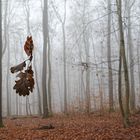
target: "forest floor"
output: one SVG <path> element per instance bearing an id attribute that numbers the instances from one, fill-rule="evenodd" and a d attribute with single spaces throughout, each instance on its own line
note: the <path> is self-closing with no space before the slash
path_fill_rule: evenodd
<path id="1" fill-rule="evenodd" d="M 58 115 L 50 118 L 44 119 L 36 117 L 32 117 L 24 118 L 23 117 L 19 118 L 8 118 L 3 120 L 4 122 L 4 126 L 6 127 L 0 128 L 0 140 L 140 140 L 140 114 L 138 114 L 131 116 L 130 121 L 131 119 L 131 127 L 125 129 L 122 124 L 120 115 L 116 113 L 105 115 L 100 116 L 100 115 L 93 114 L 89 116 L 85 115 L 81 115 L 67 116 Z M 50 127 L 51 129 L 46 129 Z"/>

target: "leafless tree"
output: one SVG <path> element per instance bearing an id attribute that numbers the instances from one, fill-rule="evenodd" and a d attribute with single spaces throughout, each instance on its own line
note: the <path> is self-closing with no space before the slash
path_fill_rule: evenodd
<path id="1" fill-rule="evenodd" d="M 108 86 L 109 90 L 108 88 L 109 92 L 109 110 L 111 113 L 114 109 L 113 104 L 113 81 L 112 70 L 111 55 L 112 54 L 111 51 L 111 0 L 108 0 L 108 23 L 107 28 L 108 32 L 107 35 L 108 33 L 107 40 L 107 52 L 108 66 L 108 84 L 109 88 Z"/>
<path id="2" fill-rule="evenodd" d="M 128 22 L 127 35 L 127 39 L 129 50 L 129 59 L 130 75 L 130 108 L 132 112 L 134 112 L 136 108 L 135 105 L 136 107 L 135 102 L 135 86 L 134 71 L 134 47 L 132 37 L 132 33 L 131 18 L 131 11 L 133 4 L 132 6 L 130 2 L 132 1 L 126 1 L 127 15 L 128 18 L 126 19 L 128 19 L 127 24 Z"/>
<path id="3" fill-rule="evenodd" d="M 4 126 L 3 125 L 2 116 L 2 4 L 1 0 L 0 1 L 0 127 Z"/>
<path id="4" fill-rule="evenodd" d="M 119 78 L 118 83 L 119 87 L 118 85 L 119 100 L 121 112 L 123 119 L 124 126 L 127 127 L 129 126 L 129 77 L 127 63 L 125 51 L 125 46 L 124 33 L 123 29 L 122 14 L 122 1 L 120 0 L 116 0 L 117 5 L 118 19 L 119 28 L 120 44 L 119 65 Z M 126 100 L 125 105 L 126 105 L 124 110 L 123 106 L 122 99 L 121 82 L 122 84 L 121 80 L 122 82 L 121 76 L 122 76 L 121 72 L 122 64 L 123 64 L 124 73 L 125 87 L 125 94 Z"/>
<path id="5" fill-rule="evenodd" d="M 49 113 L 48 106 L 48 100 L 47 85 L 47 41 L 48 43 L 47 37 L 47 33 L 48 29 L 47 29 L 48 27 L 46 26 L 48 22 L 47 19 L 48 19 L 47 15 L 48 9 L 47 10 L 48 0 L 44 0 L 43 16 L 43 61 L 42 76 L 42 83 L 43 99 L 43 117 L 48 117 Z"/>

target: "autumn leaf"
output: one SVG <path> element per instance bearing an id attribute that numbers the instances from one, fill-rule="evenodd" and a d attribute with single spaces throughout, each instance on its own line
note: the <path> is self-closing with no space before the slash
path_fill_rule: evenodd
<path id="1" fill-rule="evenodd" d="M 33 43 L 32 36 L 28 36 L 24 46 L 24 49 L 26 53 L 29 57 L 29 58 L 22 63 L 16 66 L 12 67 L 11 67 L 10 71 L 11 69 L 11 73 L 20 72 L 15 76 L 19 79 L 15 81 L 15 85 L 14 85 L 13 89 L 15 89 L 17 94 L 19 94 L 21 97 L 22 95 L 25 96 L 30 94 L 30 92 L 33 92 L 34 84 L 35 84 L 34 79 L 33 77 L 34 73 L 32 69 L 32 63 L 31 63 L 33 58 L 32 53 L 34 44 L 33 46 Z M 29 61 L 30 61 L 26 69 L 23 68 L 26 67 L 26 63 L 24 62 Z"/>
<path id="2" fill-rule="evenodd" d="M 25 96 L 30 94 L 29 93 L 28 86 L 27 87 L 28 81 L 24 78 L 21 79 L 17 81 L 15 81 L 16 83 L 14 87 L 12 88 L 16 90 L 16 94 L 17 92 L 21 97 L 21 95 Z"/>
<path id="3" fill-rule="evenodd" d="M 15 86 L 12 88 L 16 90 L 16 94 L 17 92 L 21 97 L 21 95 L 25 96 L 30 94 L 29 93 L 33 91 L 34 85 L 33 73 L 34 72 L 30 73 L 26 70 L 24 74 L 24 72 L 21 72 L 16 76 L 20 78 L 20 79 L 14 82 L 16 83 Z M 31 69 L 30 71 L 32 71 Z"/>
<path id="4" fill-rule="evenodd" d="M 32 75 L 34 74 L 33 69 L 32 71 L 32 66 L 28 66 L 30 67 L 26 70 L 24 71 L 27 72 Z"/>
<path id="5" fill-rule="evenodd" d="M 24 50 L 29 57 L 32 53 L 33 47 L 33 43 L 32 36 L 28 37 L 30 36 L 28 36 L 24 46 Z"/>
<path id="6" fill-rule="evenodd" d="M 25 68 L 23 67 L 26 67 L 26 65 L 25 61 L 16 66 L 12 67 L 11 67 L 10 71 L 11 69 L 11 73 L 15 73 L 16 72 L 21 71 Z"/>

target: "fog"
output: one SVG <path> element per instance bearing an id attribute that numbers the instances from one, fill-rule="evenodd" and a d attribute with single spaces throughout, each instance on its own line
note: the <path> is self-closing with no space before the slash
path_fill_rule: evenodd
<path id="1" fill-rule="evenodd" d="M 108 0 L 50 0 L 46 1 L 40 0 L 2 0 L 2 41 L 3 45 L 2 50 L 2 111 L 3 116 L 22 115 L 40 115 L 44 114 L 44 108 L 48 110 L 48 113 L 63 113 L 86 112 L 90 113 L 98 111 L 103 111 L 116 110 L 119 108 L 118 91 L 119 86 L 118 85 L 119 81 L 118 77 L 119 73 L 120 47 L 120 40 L 121 35 L 119 33 L 120 29 L 116 1 L 112 0 L 108 5 Z M 139 108 L 140 94 L 140 52 L 139 47 L 140 43 L 139 39 L 140 33 L 140 14 L 139 0 L 122 1 L 122 21 L 124 37 L 125 53 L 128 71 L 130 100 L 130 109 Z M 10 69 L 11 67 L 19 64 L 28 58 L 24 50 L 24 46 L 27 36 L 32 36 L 34 45 L 32 65 L 34 74 L 35 85 L 33 91 L 27 96 L 19 96 L 13 88 L 16 80 L 16 74 L 11 74 Z M 121 73 L 122 81 L 121 87 L 123 104 L 125 104 L 126 88 L 127 84 L 125 74 L 125 68 L 123 69 L 125 62 L 123 61 Z M 111 10 L 109 7 L 110 4 Z"/>

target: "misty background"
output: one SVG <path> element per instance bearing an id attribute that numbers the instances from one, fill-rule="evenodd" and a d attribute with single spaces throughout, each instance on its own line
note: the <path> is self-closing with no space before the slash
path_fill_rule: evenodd
<path id="1" fill-rule="evenodd" d="M 3 34 L 2 71 L 3 81 L 2 90 L 3 116 L 18 115 L 42 114 L 45 101 L 48 109 L 50 113 L 67 112 L 71 113 L 78 112 L 90 112 L 107 110 L 112 109 L 118 109 L 118 79 L 119 57 L 119 33 L 116 0 L 49 0 L 47 5 L 45 5 L 45 1 L 41 0 L 2 0 L 2 28 Z M 123 1 L 122 8 L 123 9 L 122 16 L 125 41 L 126 55 L 130 80 L 130 97 L 132 98 L 134 107 L 139 109 L 140 95 L 140 48 L 140 0 L 126 0 L 128 1 Z M 18 64 L 28 58 L 27 57 L 23 48 L 26 38 L 31 34 L 34 42 L 33 59 L 33 66 L 35 82 L 35 86 L 33 92 L 29 96 L 23 97 L 18 95 L 13 88 L 16 79 L 14 74 L 10 74 L 10 67 Z M 44 58 L 44 46 L 46 45 L 46 55 Z M 122 87 L 122 91 L 125 91 L 123 78 Z M 45 97 L 44 97 L 44 87 L 46 88 Z M 44 44 L 46 38 L 47 46 L 45 43 Z M 44 85 L 44 81 L 46 81 L 45 86 Z"/>

